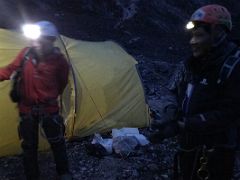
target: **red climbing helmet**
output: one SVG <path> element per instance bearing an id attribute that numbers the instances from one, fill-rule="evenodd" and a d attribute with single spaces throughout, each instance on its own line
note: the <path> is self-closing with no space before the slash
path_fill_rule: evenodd
<path id="1" fill-rule="evenodd" d="M 190 19 L 191 22 L 202 22 L 214 25 L 223 25 L 229 31 L 231 31 L 232 27 L 232 24 L 231 15 L 227 9 L 227 8 L 224 7 L 220 5 L 214 4 L 210 5 L 204 6 L 196 10 L 192 15 Z"/>

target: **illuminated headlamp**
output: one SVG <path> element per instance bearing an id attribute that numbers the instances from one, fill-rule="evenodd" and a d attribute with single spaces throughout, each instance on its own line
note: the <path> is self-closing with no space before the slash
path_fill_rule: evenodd
<path id="1" fill-rule="evenodd" d="M 186 25 L 186 29 L 190 30 L 194 28 L 195 26 L 193 22 L 191 21 L 189 21 Z"/>
<path id="2" fill-rule="evenodd" d="M 26 24 L 22 26 L 22 29 L 24 36 L 30 39 L 35 40 L 39 38 L 41 34 L 41 31 L 40 26 L 32 24 Z"/>

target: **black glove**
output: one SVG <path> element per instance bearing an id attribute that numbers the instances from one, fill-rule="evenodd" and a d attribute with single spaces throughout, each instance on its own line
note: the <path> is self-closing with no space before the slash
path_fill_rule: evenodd
<path id="1" fill-rule="evenodd" d="M 164 140 L 165 136 L 161 131 L 159 132 L 160 131 L 156 132 L 155 132 L 151 134 L 150 135 L 148 138 L 150 142 L 155 144 L 160 143 Z"/>
<path id="2" fill-rule="evenodd" d="M 159 143 L 165 139 L 166 138 L 168 138 L 173 137 L 177 135 L 179 131 L 178 123 L 174 121 L 171 121 L 158 129 L 158 132 L 152 133 L 149 137 L 150 142 L 155 143 Z"/>
<path id="3" fill-rule="evenodd" d="M 151 125 L 152 127 L 153 128 L 158 129 L 158 132 L 152 133 L 149 138 L 150 142 L 155 143 L 159 143 L 166 138 L 168 138 L 176 136 L 179 132 L 179 128 L 178 121 L 179 117 L 181 117 L 181 113 L 178 110 L 177 106 L 173 104 L 170 104 L 166 106 L 163 111 L 163 115 L 161 119 L 157 121 L 158 120 L 153 121 Z"/>

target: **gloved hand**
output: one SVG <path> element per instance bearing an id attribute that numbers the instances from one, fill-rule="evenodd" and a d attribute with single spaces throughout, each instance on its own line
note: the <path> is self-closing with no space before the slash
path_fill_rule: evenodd
<path id="1" fill-rule="evenodd" d="M 181 114 L 178 110 L 177 106 L 174 104 L 169 104 L 164 108 L 163 112 L 162 117 L 160 120 L 156 121 L 156 120 L 152 122 L 151 127 L 152 125 L 152 128 L 158 129 L 158 132 L 152 133 L 149 138 L 150 142 L 155 143 L 159 143 L 166 138 L 168 138 L 173 137 L 177 135 L 179 131 L 178 122 L 176 121 L 180 118 L 179 117 Z"/>
<path id="2" fill-rule="evenodd" d="M 178 122 L 172 121 L 168 123 L 163 125 L 163 126 L 158 129 L 158 132 L 153 133 L 148 137 L 150 141 L 150 142 L 155 143 L 160 143 L 162 141 L 166 138 L 168 138 L 176 136 L 178 133 L 179 128 L 177 123 Z"/>
<path id="3" fill-rule="evenodd" d="M 167 125 L 173 121 L 177 122 L 178 114 L 179 114 L 176 106 L 172 104 L 169 104 L 167 105 L 163 108 L 163 112 L 162 112 L 161 116 L 154 115 L 153 117 L 153 121 L 151 123 L 151 128 L 157 129 L 161 129 L 162 127 L 169 126 Z M 153 111 L 152 114 L 158 114 Z"/>
<path id="4" fill-rule="evenodd" d="M 151 133 L 149 137 L 148 138 L 151 143 L 155 144 L 160 143 L 165 139 L 165 134 L 164 136 L 163 132 L 159 131 L 157 132 Z"/>

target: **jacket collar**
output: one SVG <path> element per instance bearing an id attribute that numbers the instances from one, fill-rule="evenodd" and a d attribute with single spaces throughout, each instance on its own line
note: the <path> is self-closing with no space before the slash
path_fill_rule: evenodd
<path id="1" fill-rule="evenodd" d="M 225 40 L 222 44 L 212 50 L 209 54 L 204 57 L 200 58 L 196 58 L 192 56 L 188 59 L 187 60 L 185 63 L 187 70 L 194 74 L 201 74 L 212 69 L 214 69 L 217 67 L 221 66 L 221 65 L 224 61 L 228 55 L 232 54 L 238 47 L 237 45 L 232 42 Z"/>

